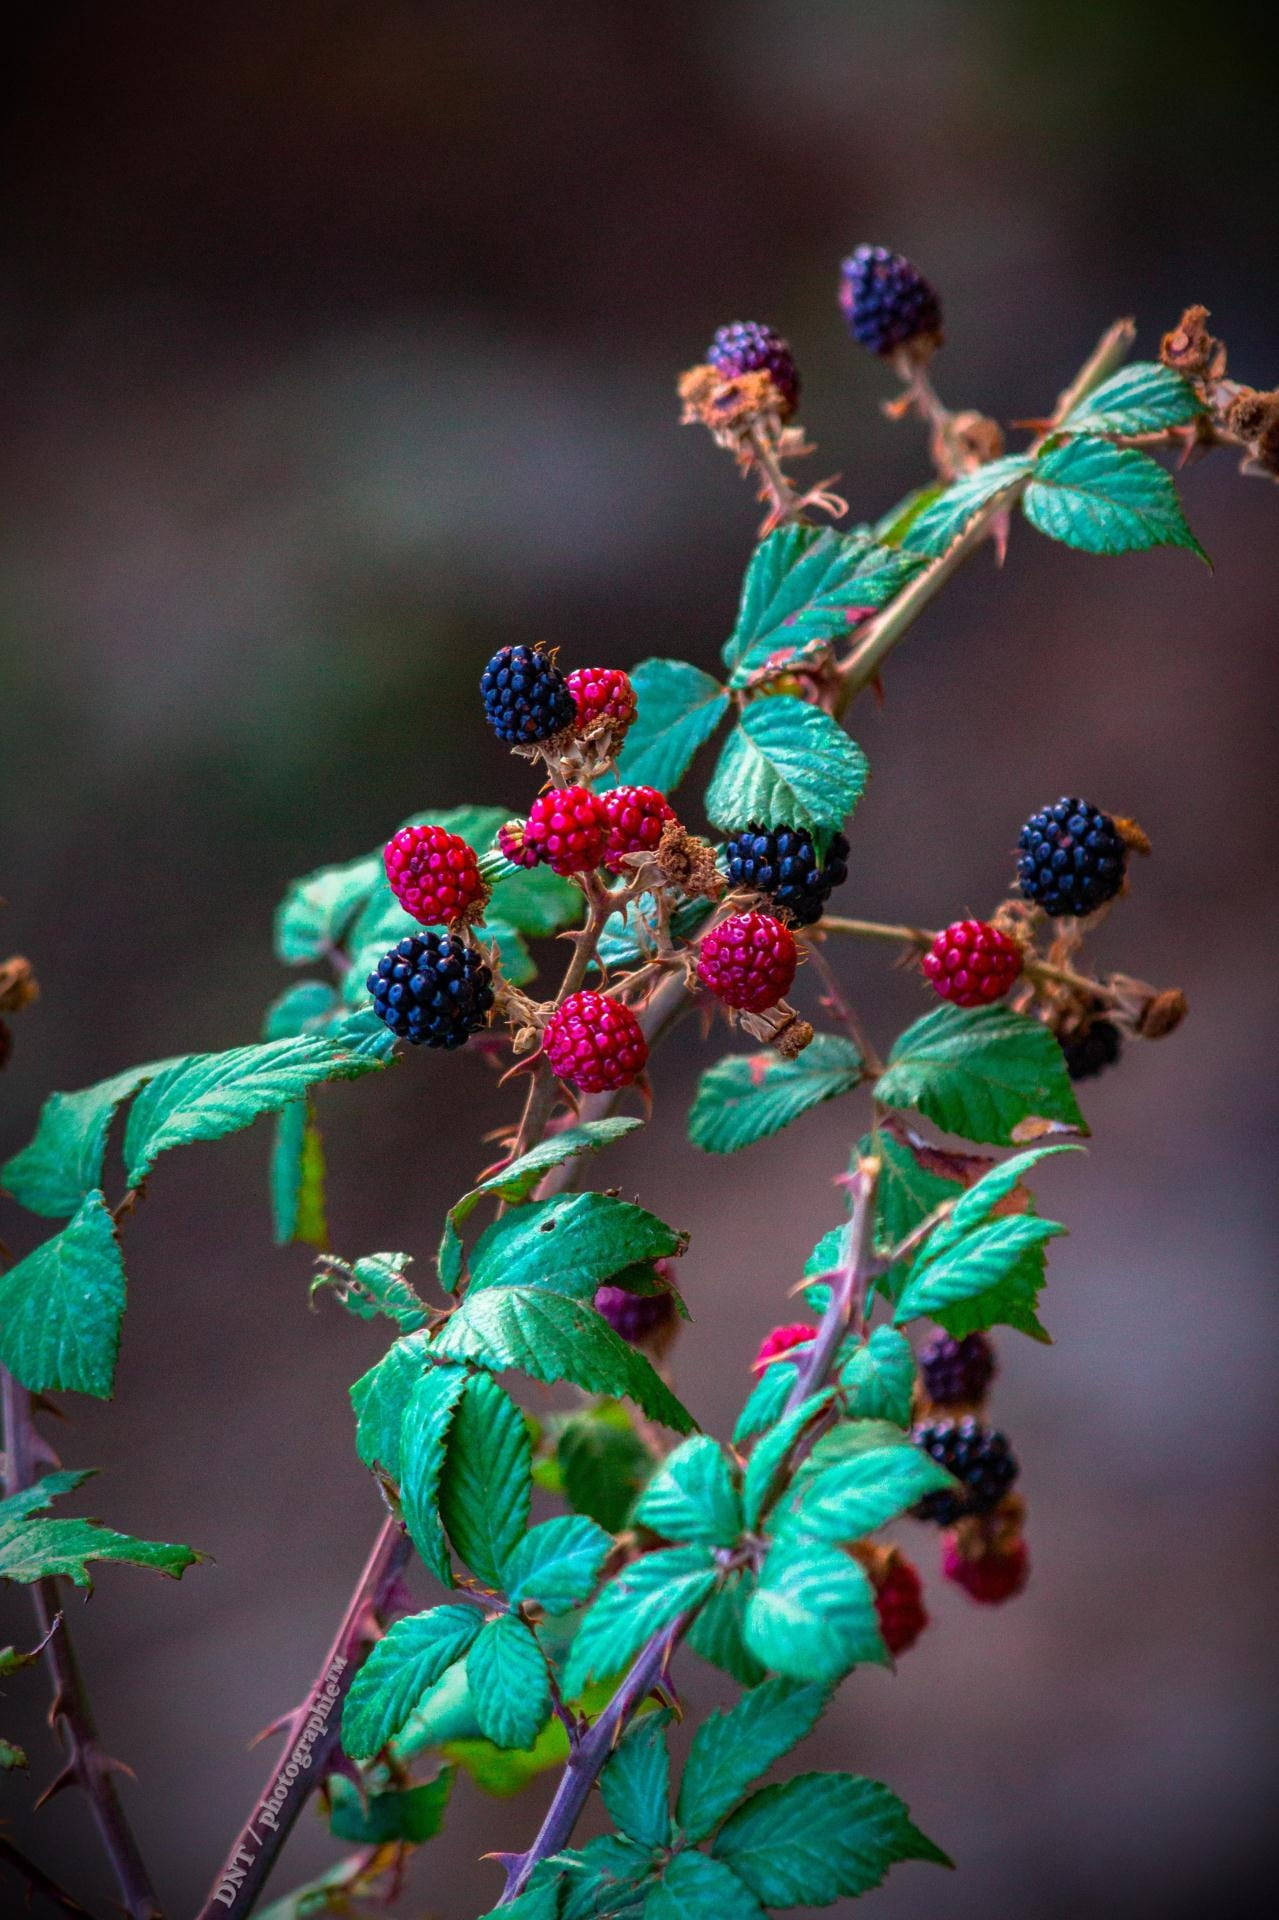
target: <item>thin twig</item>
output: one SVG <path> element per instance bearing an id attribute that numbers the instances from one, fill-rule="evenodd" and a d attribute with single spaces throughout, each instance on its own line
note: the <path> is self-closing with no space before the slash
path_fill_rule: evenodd
<path id="1" fill-rule="evenodd" d="M 84 1920 L 90 1911 L 71 1896 L 6 1838 L 0 1835 L 0 1859 L 21 1875 L 32 1892 L 38 1893 L 62 1911 L 78 1920 Z"/>
<path id="2" fill-rule="evenodd" d="M 883 1063 L 861 1020 L 844 994 L 825 955 L 815 942 L 808 945 L 809 959 L 823 982 L 822 1001 L 844 1026 L 859 1054 L 868 1079 L 875 1080 L 884 1072 Z"/>
<path id="3" fill-rule="evenodd" d="M 44 1637 L 43 1658 L 54 1689 L 49 1719 L 59 1736 L 66 1757 L 64 1766 L 42 1797 L 44 1801 L 68 1785 L 78 1785 L 88 1797 L 101 1842 L 114 1873 L 122 1903 L 131 1920 L 162 1920 L 162 1910 L 118 1794 L 114 1776 L 122 1767 L 104 1751 L 65 1618 L 57 1619 L 61 1612 L 57 1579 L 48 1576 L 31 1584 L 32 1600 L 39 1630 Z M 0 1397 L 3 1403 L 6 1491 L 11 1495 L 32 1485 L 37 1477 L 36 1460 L 44 1445 L 33 1423 L 29 1393 L 8 1371 L 0 1366 Z"/>

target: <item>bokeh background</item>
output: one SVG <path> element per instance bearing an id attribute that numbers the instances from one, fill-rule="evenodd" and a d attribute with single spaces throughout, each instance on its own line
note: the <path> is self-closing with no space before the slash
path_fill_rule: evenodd
<path id="1" fill-rule="evenodd" d="M 766 318 L 795 343 L 821 472 L 840 469 L 857 518 L 878 513 L 922 475 L 920 432 L 881 417 L 886 375 L 845 338 L 832 294 L 840 255 L 863 238 L 906 249 L 944 291 L 949 339 L 936 374 L 946 397 L 1011 420 L 1043 412 L 1111 317 L 1136 312 L 1145 354 L 1190 299 L 1208 303 L 1241 378 L 1276 381 L 1274 21 L 1255 8 L 792 0 L 278 2 L 133 5 L 18 5 L 9 17 L 0 209 L 0 337 L 7 404 L 0 470 L 0 950 L 29 953 L 44 983 L 2 1087 L 0 1147 L 22 1144 L 45 1090 L 80 1086 L 138 1059 L 249 1040 L 283 979 L 270 954 L 271 912 L 291 876 L 373 846 L 410 810 L 476 799 L 525 806 L 529 780 L 484 731 L 474 682 L 498 644 L 546 640 L 572 665 L 669 653 L 714 665 L 757 516 L 728 459 L 675 421 L 673 381 L 725 319 Z M 856 720 L 874 775 L 856 824 L 849 911 L 930 922 L 995 904 L 1021 817 L 1065 789 L 1139 817 L 1158 850 L 1100 940 L 1100 960 L 1189 991 L 1194 1019 L 1088 1091 L 1095 1151 L 1042 1175 L 1041 1193 L 1073 1226 L 1052 1257 L 1048 1350 L 1008 1335 L 996 1407 L 1022 1458 L 1036 1576 L 1020 1604 L 984 1614 L 934 1577 L 932 1536 L 916 1535 L 936 1624 L 893 1676 L 857 1676 L 804 1758 L 889 1778 L 961 1871 L 902 1868 L 867 1906 L 879 1916 L 1192 1916 L 1252 1893 L 1270 1810 L 1274 1463 L 1270 812 L 1279 493 L 1219 456 L 1186 475 L 1185 500 L 1216 573 L 1181 552 L 1094 561 L 1017 530 L 1002 576 L 983 552 L 934 605 Z M 215 1556 L 177 1586 L 112 1569 L 73 1620 L 107 1739 L 138 1771 L 124 1792 L 173 1914 L 192 1911 L 268 1764 L 245 1740 L 304 1691 L 377 1524 L 378 1498 L 353 1458 L 346 1388 L 384 1339 L 331 1306 L 307 1312 L 308 1254 L 269 1245 L 265 1128 L 171 1158 L 126 1234 L 131 1296 L 115 1405 L 68 1405 L 64 1458 L 104 1468 L 91 1509 L 136 1533 L 188 1540 Z M 860 1116 L 845 1102 L 735 1161 L 703 1161 L 680 1141 L 693 1075 L 723 1048 L 687 1027 L 657 1068 L 657 1124 L 608 1174 L 692 1233 L 679 1378 L 706 1424 L 725 1430 L 751 1354 L 837 1201 L 832 1185 Z M 431 1057 L 324 1097 L 337 1249 L 432 1248 L 442 1211 L 480 1164 L 475 1136 L 510 1113 L 481 1062 Z M 497 1894 L 481 1851 L 528 1841 L 537 1806 L 485 1802 L 466 1784 L 398 1911 L 462 1918 Z M 87 1896 L 107 1892 L 76 1795 L 32 1817 L 27 1782 L 8 1777 L 0 1804 L 9 1829 Z M 919 982 L 859 948 L 837 955 L 844 982 L 883 1041 L 925 1004 Z M 39 1679 L 7 1683 L 2 1731 L 29 1745 L 36 1785 L 53 1771 Z M 338 1855 L 308 1814 L 277 1883 L 280 1892 Z M 0 1608 L 0 1643 L 28 1637 L 20 1595 Z M 703 1708 L 719 1682 L 689 1659 L 688 1695 Z M 0 1231 L 25 1251 L 32 1225 L 8 1207 Z"/>

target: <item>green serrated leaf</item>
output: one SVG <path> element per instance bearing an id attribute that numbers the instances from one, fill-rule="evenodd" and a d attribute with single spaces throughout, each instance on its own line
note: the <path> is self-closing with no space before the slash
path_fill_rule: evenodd
<path id="1" fill-rule="evenodd" d="M 971 1010 L 945 1004 L 912 1025 L 893 1046 L 886 1071 L 876 1085 L 876 1098 L 884 1105 L 918 1109 L 943 1129 L 975 1141 L 1012 1145 L 1015 1129 L 1034 1117 L 1085 1130 L 1059 1045 L 1047 1027 L 1033 1017 L 1000 1004 Z"/>
<path id="2" fill-rule="evenodd" d="M 925 1315 L 935 1318 L 962 1302 L 971 1302 L 999 1288 L 1015 1271 L 1028 1250 L 1041 1248 L 1044 1242 L 1066 1231 L 1061 1225 L 1026 1214 L 1014 1214 L 986 1221 L 932 1259 L 928 1242 L 913 1266 L 897 1305 L 895 1320 L 898 1325 Z"/>
<path id="3" fill-rule="evenodd" d="M 699 1434 L 681 1443 L 657 1468 L 634 1507 L 631 1519 L 672 1541 L 726 1547 L 735 1543 L 742 1526 L 741 1506 L 727 1458 L 716 1440 Z"/>
<path id="4" fill-rule="evenodd" d="M 1026 455 L 1007 455 L 988 463 L 961 477 L 913 519 L 900 538 L 905 550 L 931 558 L 941 558 L 965 530 L 977 513 L 998 495 L 1019 488 L 1033 464 Z"/>
<path id="5" fill-rule="evenodd" d="M 512 1606 L 531 1600 L 553 1614 L 562 1612 L 585 1601 L 593 1590 L 612 1545 L 611 1536 L 593 1520 L 582 1514 L 561 1515 L 530 1529 L 517 1544 L 504 1565 L 504 1587 Z"/>
<path id="6" fill-rule="evenodd" d="M 649 1888 L 643 1909 L 643 1920 L 763 1920 L 763 1909 L 739 1878 L 723 1863 L 697 1852 L 680 1852 L 663 1867 L 660 1878 Z"/>
<path id="7" fill-rule="evenodd" d="M 857 1346 L 841 1367 L 840 1380 L 849 1413 L 857 1417 L 885 1420 L 902 1427 L 909 1425 L 916 1374 L 916 1365 L 909 1341 L 893 1328 L 881 1325 L 874 1329 L 867 1341 Z"/>
<path id="8" fill-rule="evenodd" d="M 100 1185 L 109 1126 L 119 1105 L 145 1083 L 175 1064 L 167 1059 L 127 1070 L 79 1092 L 51 1094 L 42 1108 L 37 1129 L 30 1143 L 7 1162 L 0 1173 L 5 1190 L 30 1211 L 48 1218 L 67 1218 L 76 1213 L 87 1194 Z"/>
<path id="9" fill-rule="evenodd" d="M 828 1388 L 807 1398 L 766 1432 L 753 1449 L 745 1471 L 742 1496 L 745 1521 L 748 1528 L 756 1530 L 767 1503 L 780 1467 L 806 1425 L 825 1410 L 833 1396 L 833 1389 Z"/>
<path id="10" fill-rule="evenodd" d="M 638 1845 L 651 1850 L 666 1846 L 670 1839 L 670 1764 L 665 1735 L 671 1716 L 668 1711 L 657 1711 L 633 1722 L 600 1775 L 600 1789 L 608 1815 L 619 1832 Z"/>
<path id="11" fill-rule="evenodd" d="M 1165 545 L 1185 547 L 1208 559 L 1186 522 L 1172 477 L 1155 461 L 1137 449 L 1119 447 L 1104 439 L 1083 436 L 1058 442 L 1040 455 L 1022 501 L 1025 517 L 1042 532 L 1076 549 L 1097 554 L 1115 554 Z"/>
<path id="12" fill-rule="evenodd" d="M 545 1657 L 528 1625 L 511 1613 L 489 1618 L 467 1655 L 466 1676 L 477 1719 L 483 1735 L 502 1748 L 530 1750 L 551 1712 L 549 1675 Z"/>
<path id="13" fill-rule="evenodd" d="M 444 1586 L 453 1586 L 453 1577 L 439 1510 L 440 1489 L 450 1428 L 469 1378 L 463 1368 L 433 1366 L 420 1373 L 413 1384 L 401 1422 L 398 1453 L 399 1481 L 405 1521 L 411 1538 L 424 1563 Z"/>
<path id="14" fill-rule="evenodd" d="M 491 1374 L 471 1374 L 449 1425 L 444 1469 L 439 1488 L 439 1511 L 457 1553 L 482 1582 L 500 1590 L 504 1563 L 528 1528 L 531 1500 L 531 1446 L 526 1419 Z"/>
<path id="15" fill-rule="evenodd" d="M 439 1357 L 470 1361 L 500 1372 L 512 1367 L 546 1383 L 568 1379 L 589 1392 L 633 1398 L 650 1417 L 683 1433 L 696 1424 L 641 1353 L 627 1345 L 590 1306 L 543 1286 L 490 1286 L 468 1294 L 434 1340 L 433 1350 Z"/>
<path id="16" fill-rule="evenodd" d="M 566 1696 L 575 1697 L 592 1677 L 604 1677 L 625 1667 L 651 1635 L 671 1625 L 680 1614 L 695 1608 L 709 1596 L 715 1584 L 716 1572 L 712 1551 L 702 1546 L 685 1545 L 654 1551 L 628 1564 L 609 1582 L 584 1617 L 570 1649 L 563 1679 Z"/>
<path id="17" fill-rule="evenodd" d="M 742 686 L 766 664 L 782 670 L 814 655 L 833 640 L 847 636 L 858 621 L 891 599 L 921 563 L 874 547 L 866 535 L 794 525 L 773 531 L 756 549 L 746 574 L 737 624 L 723 651 L 724 662 L 733 672 L 731 685 Z"/>
<path id="18" fill-rule="evenodd" d="M 1002 1201 L 1010 1195 L 1026 1173 L 1045 1159 L 1063 1154 L 1085 1151 L 1079 1143 L 1065 1142 L 1029 1149 L 998 1164 L 962 1193 L 948 1219 L 928 1240 L 929 1259 L 933 1257 L 986 1219 Z"/>
<path id="19" fill-rule="evenodd" d="M 1157 362 L 1136 362 L 1124 367 L 1091 392 L 1062 422 L 1062 432 L 1137 435 L 1191 422 L 1205 409 L 1194 388 L 1180 373 Z"/>
<path id="20" fill-rule="evenodd" d="M 353 1078 L 380 1067 L 377 1058 L 358 1057 L 331 1039 L 308 1035 L 211 1054 L 186 1056 L 152 1079 L 133 1103 L 126 1130 L 124 1148 L 128 1180 L 134 1186 L 146 1177 L 161 1153 L 179 1145 L 218 1138 L 249 1125 L 262 1113 L 277 1111 L 321 1081 Z"/>
<path id="21" fill-rule="evenodd" d="M 706 1838 L 735 1805 L 750 1784 L 790 1750 L 813 1728 L 830 1698 L 829 1686 L 798 1684 L 779 1677 L 747 1691 L 729 1712 L 711 1714 L 696 1731 L 685 1768 L 675 1815 L 687 1841 L 695 1843 Z"/>
<path id="22" fill-rule="evenodd" d="M 356 1317 L 367 1320 L 383 1315 L 393 1320 L 402 1333 L 414 1332 L 424 1325 L 428 1316 L 427 1308 L 407 1278 L 407 1269 L 412 1263 L 412 1256 L 402 1252 L 387 1252 L 364 1256 L 351 1266 L 334 1258 L 322 1263 L 322 1270 L 311 1286 L 311 1295 L 326 1287 L 332 1288 L 343 1306 Z"/>
<path id="23" fill-rule="evenodd" d="M 753 1687 L 764 1679 L 766 1671 L 746 1646 L 744 1632 L 746 1610 L 757 1585 L 757 1577 L 752 1570 L 731 1573 L 724 1584 L 712 1594 L 699 1611 L 688 1633 L 687 1643 L 700 1657 L 729 1674 L 742 1686 Z"/>
<path id="24" fill-rule="evenodd" d="M 774 1514 L 777 1537 L 789 1543 L 813 1539 L 833 1545 L 852 1543 L 908 1510 L 930 1492 L 954 1488 L 951 1477 L 920 1449 L 909 1443 L 871 1449 L 804 1478 Z"/>
<path id="25" fill-rule="evenodd" d="M 356 1448 L 358 1457 L 370 1470 L 378 1466 L 398 1485 L 400 1478 L 401 1425 L 411 1394 L 424 1369 L 432 1363 L 433 1354 L 428 1333 L 424 1330 L 396 1341 L 378 1363 L 352 1385 L 350 1396 L 357 1421 Z"/>
<path id="26" fill-rule="evenodd" d="M 770 1428 L 781 1417 L 783 1409 L 798 1376 L 798 1369 L 793 1362 L 778 1359 L 765 1367 L 753 1388 L 734 1428 L 733 1443 L 739 1445 Z"/>
<path id="27" fill-rule="evenodd" d="M 563 1874 L 559 1920 L 640 1920 L 646 1884 L 651 1872 L 652 1854 L 615 1835 L 601 1835 L 589 1841 L 579 1849 L 563 1851 L 535 1868 L 535 1876 Z"/>
<path id="28" fill-rule="evenodd" d="M 724 747 L 704 803 L 711 822 L 726 832 L 739 831 L 747 822 L 804 827 L 820 838 L 839 829 L 858 801 L 867 781 L 868 765 L 861 750 L 829 715 L 792 695 L 778 695 L 754 701 L 746 707 Z"/>
<path id="29" fill-rule="evenodd" d="M 337 945 L 384 875 L 381 854 L 372 854 L 355 861 L 320 869 L 292 883 L 277 912 L 275 927 L 275 950 L 280 960 L 289 965 L 299 965 L 322 958 Z"/>
<path id="30" fill-rule="evenodd" d="M 325 1163 L 321 1134 L 305 1099 L 283 1106 L 277 1117 L 270 1166 L 270 1187 L 275 1245 L 298 1242 L 322 1249 L 329 1245 L 325 1205 Z"/>
<path id="31" fill-rule="evenodd" d="M 581 914 L 582 898 L 580 891 L 569 881 L 556 874 L 547 865 L 530 869 L 513 868 L 493 885 L 488 911 L 489 915 L 523 935 L 536 938 L 547 937 L 574 923 Z"/>
<path id="32" fill-rule="evenodd" d="M 757 1589 L 746 1608 L 745 1639 L 749 1649 L 770 1671 L 796 1680 L 826 1683 L 837 1681 L 854 1665 L 864 1662 L 887 1664 L 889 1657 L 881 1636 L 873 1589 L 861 1565 L 834 1547 L 799 1540 L 775 1543 L 767 1555 Z"/>
<path id="33" fill-rule="evenodd" d="M 480 1920 L 559 1920 L 561 1879 L 556 1874 L 540 1884 L 529 1887 L 514 1900 L 488 1911 Z"/>
<path id="34" fill-rule="evenodd" d="M 639 1118 L 609 1117 L 583 1123 L 544 1140 L 527 1153 L 478 1184 L 450 1209 L 449 1219 L 455 1227 L 463 1223 L 484 1195 L 493 1195 L 511 1205 L 527 1199 L 546 1172 L 578 1156 L 597 1151 L 640 1127 L 643 1123 Z"/>
<path id="35" fill-rule="evenodd" d="M 567 1502 L 580 1514 L 589 1516 L 612 1535 L 622 1530 L 633 1502 L 653 1468 L 653 1457 L 632 1426 L 624 1409 L 613 1404 L 569 1417 L 558 1435 L 556 1458 Z"/>
<path id="36" fill-rule="evenodd" d="M 105 1399 L 111 1396 L 125 1302 L 125 1273 L 112 1217 L 101 1191 L 87 1195 L 71 1223 L 0 1277 L 0 1361 L 31 1391 L 77 1391 Z"/>
<path id="37" fill-rule="evenodd" d="M 876 1191 L 876 1249 L 885 1254 L 909 1235 L 940 1207 L 960 1197 L 965 1189 L 958 1178 L 949 1178 L 923 1162 L 906 1142 L 884 1129 L 863 1138 L 858 1150 L 861 1154 L 878 1158 L 881 1169 Z"/>
<path id="38" fill-rule="evenodd" d="M 66 1470 L 47 1475 L 29 1487 L 0 1502 L 0 1578 L 27 1584 L 49 1577 L 63 1577 L 86 1589 L 93 1585 L 87 1564 L 90 1560 L 138 1565 L 175 1578 L 207 1557 L 183 1545 L 139 1539 L 110 1529 L 89 1518 L 43 1518 L 56 1498 L 75 1489 L 90 1476 L 90 1470 Z"/>
<path id="39" fill-rule="evenodd" d="M 881 545 L 892 548 L 899 547 L 910 529 L 926 510 L 943 495 L 944 488 L 937 483 L 913 490 L 875 524 L 872 530 L 874 539 Z"/>
<path id="40" fill-rule="evenodd" d="M 840 1036 L 819 1033 L 795 1060 L 784 1061 L 774 1052 L 726 1056 L 701 1075 L 688 1123 L 689 1137 L 695 1145 L 708 1152 L 731 1153 L 777 1133 L 814 1106 L 847 1093 L 859 1084 L 863 1064 L 854 1044 Z"/>
<path id="41" fill-rule="evenodd" d="M 398 1620 L 375 1646 L 352 1682 L 343 1710 L 342 1743 L 347 1756 L 357 1760 L 371 1759 L 403 1727 L 426 1692 L 454 1662 L 466 1655 L 484 1623 L 482 1614 L 475 1607 L 452 1604 Z"/>
<path id="42" fill-rule="evenodd" d="M 545 1287 L 573 1298 L 592 1300 L 597 1286 L 628 1266 L 676 1254 L 684 1243 L 681 1235 L 644 1209 L 598 1191 L 561 1195 L 513 1209 L 484 1231 L 471 1254 L 468 1301 L 486 1289 L 502 1287 Z"/>
<path id="43" fill-rule="evenodd" d="M 435 1836 L 442 1827 L 456 1769 L 446 1765 L 433 1781 L 403 1790 L 374 1793 L 365 1801 L 355 1783 L 336 1771 L 329 1774 L 326 1784 L 330 1801 L 330 1832 L 334 1837 L 363 1846 L 383 1846 L 398 1842 L 421 1844 Z"/>
<path id="44" fill-rule="evenodd" d="M 295 1037 L 307 1031 L 317 1031 L 328 1025 L 341 1009 L 340 997 L 335 987 L 324 980 L 309 979 L 295 983 L 283 991 L 269 1007 L 263 1020 L 262 1039 L 269 1041 Z"/>
<path id="45" fill-rule="evenodd" d="M 699 747 L 712 735 L 728 707 L 728 693 L 712 677 L 686 662 L 651 657 L 633 669 L 630 676 L 639 708 L 617 762 L 615 780 L 623 784 L 648 785 L 668 794 L 678 786 Z"/>
<path id="46" fill-rule="evenodd" d="M 880 1885 L 890 1865 L 912 1859 L 950 1865 L 946 1856 L 911 1824 L 905 1805 L 882 1784 L 846 1774 L 812 1773 L 760 1789 L 732 1815 L 715 1839 L 712 1854 L 729 1865 L 766 1906 L 825 1905 L 843 1896 L 856 1897 Z"/>

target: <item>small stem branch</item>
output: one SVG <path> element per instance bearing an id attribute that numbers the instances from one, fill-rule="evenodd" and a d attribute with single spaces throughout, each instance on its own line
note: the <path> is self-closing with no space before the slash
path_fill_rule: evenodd
<path id="1" fill-rule="evenodd" d="M 51 1878 L 6 1838 L 0 1835 L 0 1860 L 13 1868 L 25 1881 L 32 1892 L 40 1894 L 59 1910 L 80 1920 L 84 1920 L 89 1910 L 67 1893 Z"/>
<path id="2" fill-rule="evenodd" d="M 334 1639 L 304 1701 L 288 1716 L 280 1759 L 238 1835 L 200 1913 L 199 1920 L 248 1915 L 311 1791 L 320 1785 L 339 1746 L 342 1706 L 366 1644 L 377 1635 L 376 1619 L 387 1610 L 411 1549 L 408 1537 L 396 1519 L 386 1519 Z"/>
<path id="3" fill-rule="evenodd" d="M 883 1063 L 861 1020 L 844 994 L 825 955 L 816 943 L 810 943 L 808 949 L 810 960 L 823 982 L 823 1002 L 844 1026 L 860 1055 L 867 1078 L 875 1080 L 884 1072 Z"/>
<path id="4" fill-rule="evenodd" d="M 49 1718 L 61 1741 L 67 1760 L 48 1793 L 75 1783 L 88 1797 L 103 1848 L 111 1865 L 122 1903 L 131 1920 L 162 1920 L 162 1910 L 118 1794 L 114 1776 L 119 1767 L 105 1754 L 60 1602 L 57 1579 L 50 1577 L 32 1583 L 31 1593 L 39 1631 L 44 1638 L 43 1658 L 54 1689 Z M 0 1399 L 3 1405 L 6 1491 L 11 1495 L 33 1485 L 41 1442 L 33 1424 L 29 1392 L 5 1369 L 0 1367 Z"/>
<path id="5" fill-rule="evenodd" d="M 863 938 L 877 939 L 924 949 L 931 945 L 936 933 L 932 931 L 906 925 L 882 923 L 834 915 L 823 914 L 820 924 L 822 930 L 829 933 L 841 933 Z"/>

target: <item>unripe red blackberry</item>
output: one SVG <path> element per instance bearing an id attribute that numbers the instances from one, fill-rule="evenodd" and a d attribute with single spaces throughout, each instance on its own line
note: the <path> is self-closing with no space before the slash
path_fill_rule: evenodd
<path id="1" fill-rule="evenodd" d="M 1033 814 L 1020 831 L 1018 874 L 1021 893 L 1054 917 L 1089 915 L 1115 896 L 1123 885 L 1128 850 L 1113 820 L 1090 803 L 1077 797 L 1065 797 Z"/>
<path id="2" fill-rule="evenodd" d="M 981 1403 L 997 1370 L 997 1362 L 992 1344 L 983 1332 L 978 1331 L 959 1339 L 938 1331 L 919 1352 L 919 1369 L 924 1390 L 930 1403 L 936 1407 L 975 1406 Z"/>
<path id="3" fill-rule="evenodd" d="M 612 722 L 619 744 L 637 715 L 637 699 L 629 675 L 618 669 L 591 667 L 576 670 L 567 676 L 567 685 L 575 703 L 578 729 L 583 729 L 605 718 Z"/>
<path id="4" fill-rule="evenodd" d="M 492 971 L 477 951 L 455 935 L 430 929 L 419 936 L 408 936 L 382 957 L 365 982 L 378 1016 L 398 1035 L 408 1039 L 411 1044 L 453 1050 L 484 1025 L 494 1000 Z"/>
<path id="5" fill-rule="evenodd" d="M 659 844 L 664 826 L 676 818 L 674 810 L 660 792 L 650 787 L 638 786 L 618 786 L 607 791 L 601 796 L 608 822 L 604 865 L 615 875 L 627 872 L 625 856 L 654 852 Z"/>
<path id="6" fill-rule="evenodd" d="M 926 338 L 941 343 L 941 309 L 937 293 L 906 257 L 882 247 L 862 244 L 842 264 L 839 299 L 847 324 L 857 342 L 880 356 L 912 343 Z"/>
<path id="7" fill-rule="evenodd" d="M 554 1074 L 586 1093 L 598 1093 L 620 1089 L 636 1080 L 645 1068 L 649 1049 L 639 1023 L 632 1010 L 617 998 L 590 990 L 581 990 L 568 996 L 552 1014 L 543 1033 L 544 1051 Z"/>
<path id="8" fill-rule="evenodd" d="M 940 996 L 961 1007 L 985 1006 L 1003 997 L 1022 971 L 1023 955 L 1016 942 L 995 926 L 975 919 L 966 919 L 951 924 L 938 934 L 920 962 L 924 973 Z"/>
<path id="9" fill-rule="evenodd" d="M 810 1342 L 815 1336 L 815 1328 L 810 1324 L 796 1323 L 776 1327 L 763 1339 L 752 1367 L 752 1371 L 761 1372 L 774 1360 L 798 1346 Z"/>
<path id="10" fill-rule="evenodd" d="M 1019 1538 L 1006 1545 L 993 1546 L 972 1556 L 964 1551 L 954 1533 L 948 1532 L 942 1536 L 942 1570 L 945 1577 L 965 1590 L 973 1600 L 985 1604 L 1000 1604 L 1022 1591 L 1029 1577 L 1030 1567 L 1026 1542 Z"/>
<path id="11" fill-rule="evenodd" d="M 498 830 L 496 838 L 499 850 L 511 864 L 527 869 L 533 868 L 541 863 L 542 856 L 538 848 L 529 844 L 526 838 L 526 823 L 519 820 L 512 820 L 503 824 Z"/>
<path id="12" fill-rule="evenodd" d="M 601 865 L 607 841 L 608 817 L 601 798 L 583 786 L 572 786 L 548 791 L 533 802 L 524 831 L 524 844 L 561 876 L 590 871 Z"/>
<path id="13" fill-rule="evenodd" d="M 922 1583 L 915 1567 L 897 1549 L 890 1549 L 880 1564 L 874 1564 L 869 1568 L 881 1633 L 890 1654 L 895 1658 L 912 1647 L 928 1623 L 929 1617 L 923 1603 Z"/>
<path id="14" fill-rule="evenodd" d="M 638 1294 L 615 1285 L 601 1285 L 594 1295 L 595 1308 L 620 1336 L 633 1346 L 650 1342 L 672 1327 L 676 1317 L 674 1293 L 664 1289 L 650 1294 Z M 667 1261 L 657 1261 L 656 1266 L 663 1279 L 667 1277 Z"/>
<path id="15" fill-rule="evenodd" d="M 487 719 L 498 738 L 512 745 L 531 745 L 545 740 L 573 724 L 577 710 L 563 674 L 545 652 L 525 645 L 504 647 L 489 660 L 479 683 Z"/>
<path id="16" fill-rule="evenodd" d="M 465 840 L 440 826 L 429 824 L 402 828 L 389 840 L 384 851 L 384 864 L 390 888 L 403 909 L 424 925 L 450 925 L 473 917 L 477 905 L 482 909 L 486 893 L 475 852 Z"/>
<path id="17" fill-rule="evenodd" d="M 713 927 L 701 940 L 697 968 L 697 979 L 727 1006 L 746 1011 L 761 1012 L 782 1000 L 793 982 L 798 962 L 798 951 L 792 932 L 775 918 L 760 912 L 734 916 Z"/>
<path id="18" fill-rule="evenodd" d="M 707 353 L 707 361 L 726 379 L 733 379 L 745 374 L 767 372 L 784 403 L 782 417 L 787 418 L 795 411 L 799 393 L 799 377 L 789 344 L 771 328 L 754 322 L 736 322 L 719 328 Z"/>
<path id="19" fill-rule="evenodd" d="M 929 1493 L 912 1509 L 918 1517 L 949 1525 L 964 1515 L 989 1513 L 997 1506 L 1016 1480 L 1019 1468 L 1005 1435 L 968 1417 L 958 1420 L 944 1420 L 917 1426 L 911 1435 L 916 1444 L 960 1483 L 956 1490 L 944 1489 Z"/>

